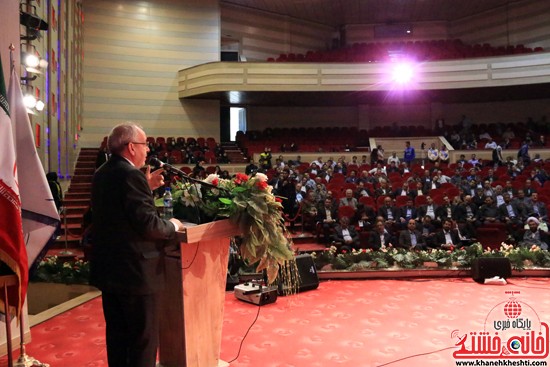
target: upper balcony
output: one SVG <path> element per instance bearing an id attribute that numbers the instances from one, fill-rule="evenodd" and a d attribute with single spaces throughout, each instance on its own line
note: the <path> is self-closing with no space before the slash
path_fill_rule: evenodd
<path id="1" fill-rule="evenodd" d="M 216 62 L 204 64 L 179 71 L 179 98 L 217 99 L 227 104 L 303 105 L 336 105 L 369 104 L 378 99 L 385 99 L 389 94 L 402 96 L 406 94 L 412 98 L 446 101 L 451 100 L 468 101 L 546 98 L 550 96 L 550 53 L 541 52 L 532 54 L 429 62 L 412 64 L 413 74 L 409 83 L 399 84 L 393 78 L 394 63 L 322 63 Z"/>

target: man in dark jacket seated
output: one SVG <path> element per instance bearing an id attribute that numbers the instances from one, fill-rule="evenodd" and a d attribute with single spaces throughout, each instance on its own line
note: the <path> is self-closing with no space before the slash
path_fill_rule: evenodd
<path id="1" fill-rule="evenodd" d="M 440 247 L 444 249 L 451 249 L 455 247 L 460 247 L 462 245 L 458 231 L 456 229 L 452 229 L 452 221 L 449 219 L 444 219 L 442 225 L 442 229 L 436 233 L 434 240 L 436 247 Z"/>
<path id="2" fill-rule="evenodd" d="M 383 221 L 377 221 L 375 225 L 375 230 L 370 233 L 368 244 L 368 247 L 377 250 L 383 246 L 387 247 L 391 244 L 392 246 L 395 242 L 395 240 L 391 234 L 387 230 Z"/>
<path id="3" fill-rule="evenodd" d="M 407 249 L 422 249 L 426 247 L 426 238 L 422 234 L 417 228 L 417 222 L 413 219 L 409 219 L 407 223 L 407 229 L 401 231 L 399 237 L 399 247 Z"/>
<path id="4" fill-rule="evenodd" d="M 359 250 L 360 244 L 359 236 L 357 232 L 354 227 L 349 225 L 350 219 L 344 216 L 345 217 L 340 218 L 339 225 L 335 227 L 334 233 L 332 237 L 333 241 L 332 240 L 333 245 L 337 247 L 338 251 L 342 252 L 345 251 L 349 252 L 353 249 Z"/>

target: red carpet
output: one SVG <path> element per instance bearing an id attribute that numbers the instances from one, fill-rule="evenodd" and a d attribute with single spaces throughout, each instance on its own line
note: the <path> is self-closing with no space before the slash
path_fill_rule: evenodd
<path id="1" fill-rule="evenodd" d="M 229 291 L 226 296 L 221 359 L 231 361 L 238 355 L 240 342 L 260 310 L 258 319 L 245 339 L 238 359 L 231 363 L 231 367 L 327 367 L 338 366 L 361 367 L 390 365 L 395 366 L 455 366 L 454 349 L 438 351 L 445 348 L 454 348 L 459 336 L 483 330 L 484 321 L 493 308 L 502 313 L 502 305 L 511 299 L 507 291 L 520 291 L 514 296 L 524 306 L 523 316 L 533 319 L 529 313 L 535 311 L 541 322 L 550 323 L 550 280 L 538 278 L 512 278 L 507 286 L 480 285 L 469 279 L 437 279 L 404 281 L 392 280 L 328 281 L 320 284 L 319 289 L 287 297 L 279 297 L 276 303 L 260 307 L 239 301 Z M 101 311 L 100 297 L 32 328 L 32 341 L 27 347 L 28 354 L 53 367 L 66 366 L 106 366 L 103 319 Z"/>

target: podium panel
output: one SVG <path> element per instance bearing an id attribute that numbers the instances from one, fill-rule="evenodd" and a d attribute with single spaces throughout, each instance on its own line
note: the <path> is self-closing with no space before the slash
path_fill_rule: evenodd
<path id="1" fill-rule="evenodd" d="M 159 357 L 160 365 L 164 367 L 217 367 L 222 364 L 219 359 L 223 318 L 230 241 L 230 237 L 238 235 L 238 228 L 226 220 L 188 227 L 180 235 L 180 257 L 168 257 L 166 263 L 167 285 L 161 299 L 162 305 Z"/>

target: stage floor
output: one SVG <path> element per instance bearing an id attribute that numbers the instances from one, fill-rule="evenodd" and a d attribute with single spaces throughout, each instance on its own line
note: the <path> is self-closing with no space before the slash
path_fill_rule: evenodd
<path id="1" fill-rule="evenodd" d="M 391 280 L 341 280 L 320 282 L 319 289 L 277 299 L 276 303 L 259 307 L 236 299 L 231 291 L 226 294 L 221 360 L 231 361 L 231 367 L 323 367 L 344 366 L 348 367 L 395 366 L 455 366 L 466 359 L 456 359 L 452 354 L 460 347 L 456 345 L 462 338 L 466 350 L 474 350 L 470 339 L 481 332 L 507 339 L 527 336 L 528 330 L 512 327 L 521 318 L 524 327 L 527 320 L 537 337 L 544 337 L 545 346 L 548 351 L 548 337 L 537 333 L 545 330 L 543 323 L 550 323 L 550 280 L 546 278 L 512 278 L 508 285 L 482 285 L 466 278 Z M 96 298 L 31 328 L 33 341 L 27 346 L 27 354 L 53 366 L 107 366 L 105 349 L 104 328 L 100 298 Z M 550 358 L 534 359 L 539 355 L 531 353 L 523 359 L 530 362 L 548 362 Z M 505 330 L 495 330 L 505 324 L 507 320 L 510 327 Z M 240 349 L 241 342 L 250 327 L 251 328 Z M 524 346 L 530 341 L 523 339 Z M 478 355 L 468 360 L 477 360 Z"/>

